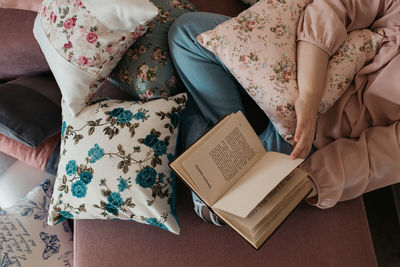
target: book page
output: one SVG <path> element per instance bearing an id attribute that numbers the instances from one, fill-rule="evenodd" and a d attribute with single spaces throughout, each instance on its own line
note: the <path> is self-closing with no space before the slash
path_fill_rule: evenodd
<path id="1" fill-rule="evenodd" d="M 280 205 L 285 198 L 288 198 L 288 195 L 305 179 L 309 179 L 305 177 L 307 177 L 307 173 L 297 168 L 289 174 L 285 179 L 274 188 L 272 192 L 265 197 L 249 214 L 246 218 L 242 218 L 229 213 L 232 218 L 239 224 L 250 231 L 254 229 L 262 221 L 271 214 L 273 210 Z"/>
<path id="2" fill-rule="evenodd" d="M 262 245 L 265 241 L 276 229 L 301 201 L 301 200 L 305 198 L 307 194 L 311 192 L 313 186 L 311 180 L 301 174 L 300 177 L 303 177 L 295 186 L 292 190 L 281 189 L 286 191 L 276 195 L 280 198 L 278 205 L 266 204 L 271 208 L 268 212 L 267 216 L 265 216 L 256 224 L 253 217 L 252 222 L 248 222 L 248 218 L 244 219 L 223 211 L 215 209 L 216 214 L 221 218 L 248 242 L 257 249 Z M 285 187 L 289 184 L 287 183 L 282 186 Z M 267 206 L 263 206 L 261 210 L 262 210 Z M 259 216 L 259 214 L 254 216 Z"/>
<path id="3" fill-rule="evenodd" d="M 265 197 L 268 194 L 291 172 L 304 160 L 302 159 L 298 159 L 292 160 L 289 155 L 275 152 L 267 152 L 249 171 L 244 174 L 242 178 L 225 193 L 212 207 L 228 212 L 243 218 L 247 217 L 250 213 Z"/>
<path id="4" fill-rule="evenodd" d="M 224 125 L 213 133 L 212 137 L 205 141 L 200 143 L 201 145 L 189 156 L 182 162 L 182 164 L 187 173 L 191 173 L 191 178 L 195 182 L 202 194 L 208 201 L 211 205 L 216 201 L 249 169 L 266 153 L 264 147 L 256 134 L 242 113 L 238 112 L 231 116 L 224 124 Z"/>
<path id="5" fill-rule="evenodd" d="M 212 128 L 201 137 L 188 148 L 177 158 L 172 162 L 169 165 L 178 175 L 184 183 L 188 185 L 203 201 L 205 203 L 209 206 L 211 205 L 201 192 L 198 186 L 187 171 L 186 171 L 182 165 L 182 163 L 196 151 L 201 145 L 203 143 L 212 137 L 215 131 L 224 126 L 225 123 L 229 120 L 231 116 L 234 116 L 234 114 L 230 114 L 225 117 Z"/>
<path id="6" fill-rule="evenodd" d="M 313 186 L 311 180 L 305 178 L 301 183 L 293 192 L 291 198 L 285 200 L 283 206 L 279 207 L 277 211 L 274 212 L 273 216 L 270 220 L 266 222 L 262 222 L 258 228 L 257 232 L 253 234 L 254 246 L 259 248 L 263 244 L 267 238 L 273 234 L 273 233 L 283 222 L 290 214 L 301 202 L 312 190 Z"/>

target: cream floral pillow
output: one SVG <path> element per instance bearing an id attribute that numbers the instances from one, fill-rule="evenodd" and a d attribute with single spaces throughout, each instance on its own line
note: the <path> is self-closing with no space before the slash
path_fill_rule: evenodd
<path id="1" fill-rule="evenodd" d="M 158 9 L 147 0 L 138 0 L 134 1 L 124 0 L 44 0 L 34 26 L 34 34 L 45 56 L 63 94 L 63 98 L 72 114 L 78 114 L 112 70 L 127 49 L 133 44 L 136 39 L 145 33 L 148 24 L 158 13 Z"/>
<path id="2" fill-rule="evenodd" d="M 274 1 L 261 0 L 248 9 L 237 16 L 219 25 L 214 29 L 201 34 L 197 39 L 203 46 L 218 56 L 229 70 L 267 115 L 273 123 L 282 137 L 292 144 L 296 125 L 296 117 L 294 105 L 298 95 L 298 90 L 296 78 L 296 29 L 298 20 L 308 2 L 296 0 Z M 334 104 L 347 88 L 358 71 L 375 55 L 377 43 L 381 40 L 381 36 L 368 30 L 352 31 L 344 43 L 331 58 L 329 62 L 325 92 L 322 99 L 319 111 L 321 115 Z"/>
<path id="3" fill-rule="evenodd" d="M 175 178 L 168 165 L 175 153 L 177 132 L 181 114 L 186 102 L 186 94 L 181 94 L 174 97 L 156 100 L 145 103 L 114 100 L 102 101 L 87 107 L 76 117 L 72 116 L 69 112 L 63 111 L 62 141 L 59 167 L 49 213 L 48 224 L 53 225 L 68 218 L 79 219 L 116 219 L 131 220 L 147 224 L 154 225 L 178 234 L 180 229 L 175 216 Z"/>

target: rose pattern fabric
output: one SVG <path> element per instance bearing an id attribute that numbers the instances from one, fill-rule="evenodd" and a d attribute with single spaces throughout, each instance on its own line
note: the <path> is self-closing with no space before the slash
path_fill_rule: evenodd
<path id="1" fill-rule="evenodd" d="M 63 124 L 65 128 L 62 135 L 59 169 L 55 184 L 55 191 L 51 201 L 48 222 L 51 226 L 68 218 L 81 219 L 118 219 L 131 220 L 160 227 L 174 233 L 179 233 L 179 226 L 175 218 L 175 178 L 168 165 L 174 158 L 177 134 L 181 114 L 186 102 L 186 94 L 180 94 L 174 97 L 151 101 L 146 103 L 115 100 L 107 100 L 99 101 L 87 107 L 76 118 L 63 109 Z"/>
<path id="2" fill-rule="evenodd" d="M 169 28 L 176 19 L 181 15 L 188 12 L 194 11 L 193 5 L 185 0 L 151 0 L 160 10 L 159 14 L 149 26 L 145 35 L 141 37 L 131 46 L 113 71 L 110 76 L 112 82 L 128 93 L 136 100 L 148 100 L 167 97 L 182 92 L 183 86 L 176 71 L 169 55 L 168 34 Z"/>
<path id="3" fill-rule="evenodd" d="M 114 31 L 108 28 L 104 25 L 94 16 L 87 9 L 80 0 L 60 0 L 58 1 L 45 1 L 41 7 L 41 22 L 49 39 L 53 44 L 57 51 L 68 61 L 79 68 L 95 75 L 100 73 L 107 63 L 113 60 L 114 55 L 121 56 L 132 43 L 146 31 L 146 26 L 139 26 L 134 32 L 122 31 Z"/>
<path id="4" fill-rule="evenodd" d="M 102 18 L 98 18 L 85 6 L 81 0 L 44 0 L 41 6 L 39 18 L 41 26 L 47 38 L 50 43 L 39 42 L 42 48 L 51 44 L 51 49 L 55 49 L 57 53 L 74 67 L 94 77 L 88 77 L 81 78 L 87 83 L 87 88 L 76 88 L 81 90 L 83 105 L 89 103 L 94 93 L 105 80 L 129 47 L 141 36 L 147 31 L 147 24 L 151 21 L 140 22 L 133 28 L 128 31 L 124 30 L 113 30 L 101 22 Z M 60 87 L 64 94 L 74 96 L 73 92 L 64 92 L 61 83 Z M 54 73 L 54 68 L 61 68 L 58 63 L 54 66 L 50 65 Z M 80 110 L 71 107 L 76 115 Z M 67 103 L 72 100 L 68 99 Z"/>
<path id="5" fill-rule="evenodd" d="M 200 44 L 218 56 L 229 70 L 255 101 L 264 111 L 275 126 L 282 137 L 292 144 L 296 125 L 295 101 L 298 95 L 296 61 L 296 29 L 298 20 L 309 0 L 261 0 L 248 9 L 237 16 L 219 25 L 214 29 L 201 34 L 197 38 Z M 331 58 L 329 62 L 325 90 L 319 110 L 320 115 L 330 108 L 344 92 L 350 84 L 356 74 L 366 62 L 374 57 L 377 45 L 382 38 L 379 34 L 366 30 L 358 30 L 350 33 L 342 46 Z"/>

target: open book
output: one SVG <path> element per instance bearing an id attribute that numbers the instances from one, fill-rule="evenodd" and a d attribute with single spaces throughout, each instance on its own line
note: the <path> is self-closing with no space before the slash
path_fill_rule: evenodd
<path id="1" fill-rule="evenodd" d="M 241 111 L 225 117 L 169 165 L 178 175 L 215 213 L 253 246 L 258 249 L 265 241 L 312 189 L 312 183 L 305 172 L 296 167 L 304 160 L 300 159 L 293 160 L 287 155 L 275 152 L 266 152 L 260 140 Z"/>

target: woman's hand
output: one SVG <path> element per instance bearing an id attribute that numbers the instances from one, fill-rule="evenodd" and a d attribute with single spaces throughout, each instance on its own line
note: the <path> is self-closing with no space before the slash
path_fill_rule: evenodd
<path id="1" fill-rule="evenodd" d="M 316 128 L 317 112 L 319 105 L 312 103 L 311 99 L 305 99 L 302 97 L 300 97 L 296 100 L 295 107 L 297 119 L 296 131 L 295 132 L 293 149 L 291 155 L 291 159 L 301 158 L 305 158 L 309 155 L 315 135 Z"/>
<path id="2" fill-rule="evenodd" d="M 299 41 L 297 47 L 297 76 L 299 91 L 299 96 L 295 103 L 295 107 L 297 119 L 296 131 L 295 132 L 293 149 L 291 155 L 291 159 L 300 158 L 306 158 L 310 152 L 313 140 L 315 136 L 317 115 L 320 103 L 324 90 L 329 55 L 323 50 L 314 44 L 304 41 Z"/>

